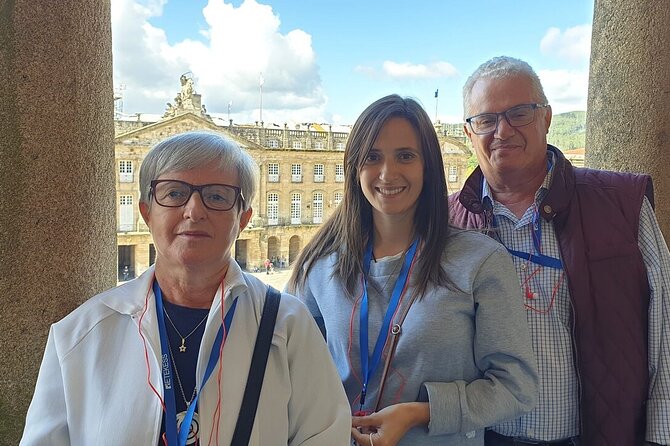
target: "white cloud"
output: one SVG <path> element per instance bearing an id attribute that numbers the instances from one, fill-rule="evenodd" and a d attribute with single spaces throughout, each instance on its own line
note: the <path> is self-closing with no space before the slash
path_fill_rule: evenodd
<path id="1" fill-rule="evenodd" d="M 540 43 L 541 52 L 545 55 L 552 57 L 574 64 L 588 64 L 590 56 L 592 27 L 590 23 L 569 28 L 564 31 L 554 27 L 548 29 Z"/>
<path id="2" fill-rule="evenodd" d="M 369 66 L 358 66 L 353 70 L 369 77 L 376 78 L 382 77 L 399 80 L 416 79 L 427 79 L 450 78 L 458 76 L 458 72 L 454 66 L 448 62 L 440 61 L 427 64 L 415 64 L 406 62 L 384 61 L 380 69 Z"/>
<path id="3" fill-rule="evenodd" d="M 540 70 L 538 73 L 545 91 L 547 97 L 554 113 L 560 113 L 579 110 L 586 110 L 587 105 L 588 85 L 588 70 Z"/>
<path id="4" fill-rule="evenodd" d="M 430 79 L 446 77 L 452 77 L 457 75 L 457 71 L 452 65 L 447 62 L 435 62 L 428 65 L 421 64 L 401 63 L 386 60 L 383 64 L 383 69 L 384 73 L 393 78 L 404 79 Z"/>
<path id="5" fill-rule="evenodd" d="M 373 78 L 377 76 L 377 72 L 373 67 L 361 65 L 358 65 L 354 67 L 354 71 L 365 75 L 369 77 Z"/>
<path id="6" fill-rule="evenodd" d="M 179 90 L 179 75 L 191 71 L 195 81 L 195 91 L 201 94 L 209 112 L 227 113 L 228 102 L 233 101 L 231 116 L 237 123 L 258 120 L 260 103 L 259 74 L 263 72 L 263 121 L 277 115 L 284 119 L 307 120 L 322 119 L 327 99 L 323 90 L 310 35 L 297 28 L 284 34 L 279 31 L 280 21 L 271 6 L 258 4 L 255 0 L 245 0 L 238 8 L 221 0 L 211 0 L 203 10 L 206 28 L 193 38 L 170 44 L 165 30 L 152 26 L 150 19 L 161 15 L 167 0 L 112 0 L 112 12 L 115 85 L 125 84 L 124 106 L 125 112 L 162 112 Z"/>

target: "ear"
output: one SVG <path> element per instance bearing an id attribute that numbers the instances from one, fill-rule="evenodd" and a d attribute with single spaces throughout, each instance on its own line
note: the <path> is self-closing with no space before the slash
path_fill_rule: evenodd
<path id="1" fill-rule="evenodd" d="M 470 131 L 469 127 L 467 123 L 464 123 L 463 128 L 466 135 L 471 142 L 472 142 L 472 135 Z"/>
<path id="2" fill-rule="evenodd" d="M 238 236 L 244 229 L 247 225 L 251 218 L 253 213 L 253 210 L 250 206 L 247 210 L 242 212 L 240 216 L 240 220 L 239 227 Z"/>
<path id="3" fill-rule="evenodd" d="M 150 212 L 150 205 L 145 202 L 141 202 L 140 201 L 139 206 L 140 213 L 143 219 L 147 226 L 149 226 Z"/>
<path id="4" fill-rule="evenodd" d="M 552 117 L 552 110 L 550 105 L 548 105 L 545 109 L 545 118 L 546 132 L 548 135 Z"/>

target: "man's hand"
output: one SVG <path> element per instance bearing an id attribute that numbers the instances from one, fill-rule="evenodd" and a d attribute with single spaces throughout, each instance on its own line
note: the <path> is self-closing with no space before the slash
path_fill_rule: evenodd
<path id="1" fill-rule="evenodd" d="M 360 417 L 352 416 L 352 436 L 358 445 L 365 446 L 395 446 L 411 428 L 421 425 L 427 425 L 430 419 L 430 412 L 428 403 L 421 403 L 413 402 L 411 403 L 399 403 L 385 408 L 368 416 Z"/>

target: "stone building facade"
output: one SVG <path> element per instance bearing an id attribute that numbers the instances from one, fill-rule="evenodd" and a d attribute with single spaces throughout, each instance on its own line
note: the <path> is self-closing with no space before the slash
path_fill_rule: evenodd
<path id="1" fill-rule="evenodd" d="M 265 259 L 271 259 L 276 266 L 288 266 L 325 220 L 329 218 L 342 199 L 344 191 L 344 174 L 343 153 L 349 133 L 348 128 L 317 124 L 303 124 L 289 128 L 288 124 L 277 126 L 260 124 L 238 125 L 210 117 L 201 104 L 201 97 L 182 78 L 182 89 L 161 119 L 154 122 L 143 120 L 141 115 L 135 119 L 115 119 L 115 142 L 118 272 L 118 281 L 130 279 L 142 273 L 155 259 L 155 252 L 149 232 L 139 213 L 139 167 L 150 148 L 163 139 L 182 132 L 198 130 L 214 131 L 234 140 L 257 162 L 259 175 L 258 193 L 252 204 L 253 216 L 249 225 L 241 234 L 233 249 L 234 257 L 242 267 L 251 270 L 261 268 Z M 460 188 L 465 177 L 466 162 L 470 153 L 463 138 L 449 134 L 442 126 L 436 126 L 442 147 L 449 190 L 453 191 Z"/>

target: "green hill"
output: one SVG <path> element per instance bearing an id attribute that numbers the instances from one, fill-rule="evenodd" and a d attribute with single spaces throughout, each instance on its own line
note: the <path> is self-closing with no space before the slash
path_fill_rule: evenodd
<path id="1" fill-rule="evenodd" d="M 556 146 L 562 150 L 566 150 L 585 147 L 585 128 L 586 112 L 582 111 L 576 111 L 553 115 L 552 121 L 547 139 L 549 144 Z"/>

